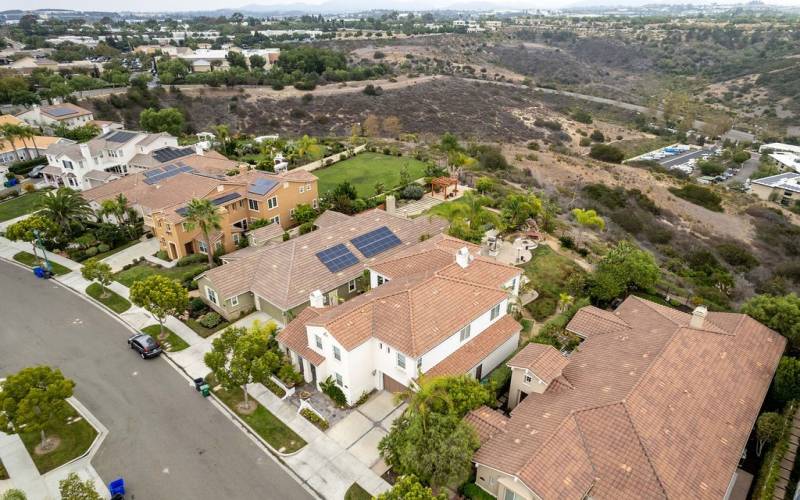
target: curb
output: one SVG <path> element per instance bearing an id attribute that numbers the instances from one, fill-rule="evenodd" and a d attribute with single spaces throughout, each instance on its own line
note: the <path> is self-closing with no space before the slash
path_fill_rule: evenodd
<path id="1" fill-rule="evenodd" d="M 109 432 L 107 428 L 81 403 L 75 397 L 71 397 L 66 400 L 78 413 L 83 419 L 97 431 L 97 435 L 87 450 L 79 456 L 41 475 L 44 477 L 88 457 L 90 464 L 92 459 L 99 449 Z"/>

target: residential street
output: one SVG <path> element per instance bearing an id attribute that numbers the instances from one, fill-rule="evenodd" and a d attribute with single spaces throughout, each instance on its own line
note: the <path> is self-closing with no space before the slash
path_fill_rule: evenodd
<path id="1" fill-rule="evenodd" d="M 75 395 L 109 430 L 109 435 L 92 462 L 106 483 L 120 475 L 125 478 L 129 492 L 126 498 L 144 500 L 188 498 L 209 500 L 263 498 L 290 499 L 310 498 L 309 494 L 279 465 L 208 401 L 204 399 L 163 359 L 144 361 L 128 348 L 125 341 L 129 333 L 121 324 L 93 305 L 56 283 L 35 279 L 30 272 L 0 261 L 0 294 L 2 298 L 0 332 L 0 376 L 36 364 L 47 364 L 61 369 L 66 376 L 76 381 Z"/>

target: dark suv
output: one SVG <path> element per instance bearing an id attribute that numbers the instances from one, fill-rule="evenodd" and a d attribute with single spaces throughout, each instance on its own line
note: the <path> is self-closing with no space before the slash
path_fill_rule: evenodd
<path id="1" fill-rule="evenodd" d="M 129 337 L 128 342 L 129 346 L 138 352 L 143 359 L 155 357 L 161 354 L 162 350 L 160 344 L 149 335 L 147 334 L 140 333 Z"/>

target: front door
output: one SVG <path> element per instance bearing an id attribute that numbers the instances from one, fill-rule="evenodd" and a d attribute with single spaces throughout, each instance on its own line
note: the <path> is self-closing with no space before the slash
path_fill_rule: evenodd
<path id="1" fill-rule="evenodd" d="M 189 243 L 185 243 L 185 251 L 186 255 L 190 255 L 194 253 L 194 249 L 193 242 L 187 242 Z"/>
<path id="2" fill-rule="evenodd" d="M 316 367 L 312 364 L 311 363 L 310 368 L 312 381 L 310 382 L 315 385 L 316 385 Z"/>
<path id="3" fill-rule="evenodd" d="M 169 255 L 171 259 L 175 259 L 179 256 L 177 256 L 177 251 L 176 246 L 173 242 L 169 242 Z"/>
<path id="4" fill-rule="evenodd" d="M 480 381 L 482 377 L 482 364 L 480 364 L 476 369 L 475 375 L 477 380 L 479 380 Z"/>
<path id="5" fill-rule="evenodd" d="M 393 393 L 397 393 L 406 391 L 407 387 L 392 378 L 384 373 L 382 379 L 383 377 L 383 389 L 389 392 Z"/>

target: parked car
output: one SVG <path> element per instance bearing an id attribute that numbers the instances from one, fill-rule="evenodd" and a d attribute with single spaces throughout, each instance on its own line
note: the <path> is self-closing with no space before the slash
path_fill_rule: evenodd
<path id="1" fill-rule="evenodd" d="M 162 351 L 160 344 L 148 334 L 140 333 L 132 336 L 127 340 L 130 347 L 139 353 L 143 360 L 160 355 Z"/>
<path id="2" fill-rule="evenodd" d="M 28 177 L 31 178 L 37 178 L 42 176 L 42 170 L 48 165 L 40 165 L 33 167 L 33 169 L 28 173 Z"/>

